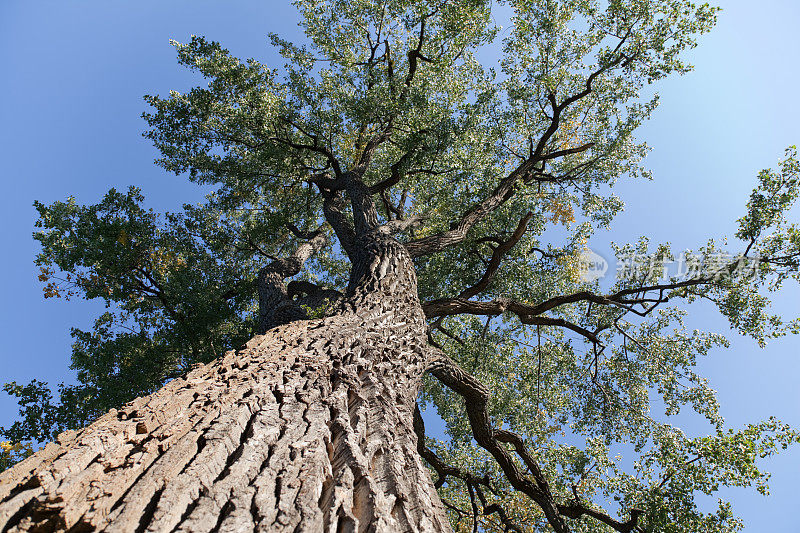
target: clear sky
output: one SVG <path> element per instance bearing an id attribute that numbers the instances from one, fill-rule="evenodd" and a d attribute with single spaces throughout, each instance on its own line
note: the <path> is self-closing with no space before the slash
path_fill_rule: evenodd
<path id="1" fill-rule="evenodd" d="M 0 218 L 2 301 L 0 305 L 0 382 L 38 379 L 54 383 L 73 380 L 69 367 L 70 326 L 89 328 L 100 307 L 93 302 L 44 300 L 32 260 L 38 249 L 31 237 L 35 220 L 34 199 L 47 203 L 73 195 L 82 203 L 96 202 L 111 187 L 139 186 L 155 210 L 178 210 L 181 204 L 198 200 L 201 193 L 184 179 L 167 174 L 152 164 L 156 152 L 142 136 L 143 95 L 190 88 L 193 79 L 177 65 L 167 39 L 187 40 L 192 33 L 220 41 L 239 57 L 255 57 L 279 67 L 265 37 L 270 30 L 289 37 L 297 33 L 296 17 L 287 0 L 227 1 L 1 0 L 0 5 Z M 647 161 L 655 180 L 621 183 L 617 192 L 627 203 L 609 235 L 592 244 L 608 257 L 607 240 L 626 242 L 646 233 L 655 242 L 670 241 L 676 250 L 703 245 L 708 237 L 732 235 L 759 169 L 775 165 L 787 145 L 800 143 L 800 61 L 800 4 L 793 0 L 722 0 L 718 26 L 691 55 L 696 71 L 660 84 L 661 107 L 638 135 L 654 148 Z M 700 364 L 719 395 L 726 420 L 734 427 L 774 415 L 800 428 L 799 339 L 782 339 L 759 351 L 754 342 L 731 335 L 732 349 L 716 351 Z M 734 501 L 734 510 L 746 519 L 746 531 L 800 531 L 796 518 L 800 446 L 765 464 L 773 474 L 771 497 L 765 499 L 753 490 L 731 490 L 724 493 Z M 727 324 L 707 309 L 699 308 L 689 326 L 726 332 Z M 800 315 L 800 291 L 793 289 L 780 294 L 775 307 L 786 314 Z M 15 402 L 0 396 L 0 425 L 9 425 L 17 414 Z M 687 431 L 697 430 L 687 419 Z"/>

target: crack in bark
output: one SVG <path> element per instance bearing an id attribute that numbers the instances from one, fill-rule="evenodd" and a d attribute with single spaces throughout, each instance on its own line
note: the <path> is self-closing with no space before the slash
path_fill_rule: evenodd
<path id="1" fill-rule="evenodd" d="M 142 533 L 146 530 L 154 515 L 160 499 L 164 491 L 164 487 L 160 487 L 154 494 L 146 506 L 139 522 L 136 533 Z"/>

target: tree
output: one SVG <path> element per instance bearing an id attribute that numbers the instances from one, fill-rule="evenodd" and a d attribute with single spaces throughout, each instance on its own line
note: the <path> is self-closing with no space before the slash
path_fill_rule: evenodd
<path id="1" fill-rule="evenodd" d="M 796 433 L 773 419 L 734 432 L 724 428 L 712 392 L 694 369 L 695 358 L 725 339 L 685 329 L 681 302 L 711 299 L 739 330 L 763 341 L 798 327 L 768 314 L 763 290 L 777 289 L 797 272 L 800 238 L 785 216 L 798 193 L 798 163 L 791 149 L 777 171 L 763 171 L 739 227 L 740 255 L 730 257 L 714 242 L 687 256 L 692 275 L 664 277 L 654 269 L 635 269 L 608 290 L 580 275 L 586 241 L 623 206 L 609 189 L 616 179 L 640 174 L 645 147 L 631 135 L 657 104 L 643 97 L 648 83 L 688 69 L 679 54 L 713 25 L 714 9 L 681 2 L 511 2 L 513 22 L 497 72 L 478 63 L 475 51 L 499 41 L 488 2 L 299 2 L 309 43 L 303 48 L 272 36 L 288 64 L 280 71 L 234 58 L 216 43 L 197 38 L 177 47 L 180 61 L 210 79 L 209 87 L 147 99 L 154 109 L 145 117 L 165 168 L 216 188 L 205 204 L 162 216 L 147 210 L 139 190 L 112 191 L 96 206 L 80 206 L 73 200 L 40 206 L 41 277 L 47 296 L 102 298 L 110 305 L 91 332 L 74 330 L 73 361 L 80 385 L 62 388 L 57 404 L 43 383 L 6 386 L 21 399 L 23 420 L 4 432 L 12 442 L 57 440 L 1 477 L 0 520 L 11 528 L 213 529 L 296 528 L 447 529 L 445 511 L 455 528 L 651 531 L 729 530 L 737 523 L 725 503 L 714 513 L 701 513 L 692 494 L 766 481 L 755 460 L 797 439 Z M 712 434 L 695 440 L 650 414 L 651 394 L 658 394 L 670 414 L 688 404 L 713 424 Z M 416 400 L 438 409 L 452 437 L 446 446 L 426 439 Z M 674 253 L 643 241 L 617 249 L 620 257 L 661 263 Z M 612 457 L 620 448 L 637 460 L 626 469 Z"/>

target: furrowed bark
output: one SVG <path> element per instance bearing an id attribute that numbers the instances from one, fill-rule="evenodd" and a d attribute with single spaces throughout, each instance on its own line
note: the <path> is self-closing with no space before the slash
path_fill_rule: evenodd
<path id="1" fill-rule="evenodd" d="M 412 418 L 422 375 L 428 365 L 424 317 L 416 293 L 416 278 L 406 249 L 387 236 L 376 234 L 360 239 L 350 287 L 336 315 L 321 319 L 299 321 L 273 328 L 238 350 L 171 382 L 157 392 L 108 413 L 82 431 L 61 433 L 57 441 L 0 475 L 0 531 L 376 531 L 449 531 L 449 524 L 429 474 L 418 453 Z"/>

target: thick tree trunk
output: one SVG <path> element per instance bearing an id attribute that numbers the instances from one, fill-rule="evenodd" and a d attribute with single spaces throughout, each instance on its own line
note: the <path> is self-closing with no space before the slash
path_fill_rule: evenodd
<path id="1" fill-rule="evenodd" d="M 323 319 L 295 322 L 275 328 L 249 342 L 247 346 L 164 386 L 160 391 L 107 414 L 83 431 L 67 432 L 33 456 L 0 475 L 0 526 L 3 531 L 101 530 L 124 531 L 436 531 L 450 530 L 440 501 L 417 452 L 413 423 L 414 404 L 426 364 L 424 320 L 417 300 L 414 274 L 407 255 L 396 242 L 378 240 L 354 271 L 350 290 L 339 314 Z"/>

